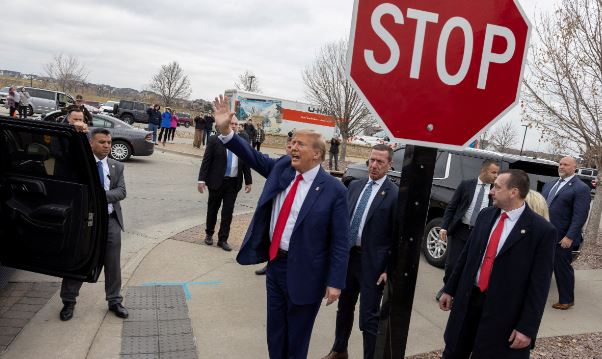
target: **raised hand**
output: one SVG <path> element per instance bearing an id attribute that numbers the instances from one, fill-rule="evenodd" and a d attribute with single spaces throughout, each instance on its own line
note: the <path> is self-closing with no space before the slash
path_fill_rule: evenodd
<path id="1" fill-rule="evenodd" d="M 223 96 L 224 95 L 219 95 L 219 97 L 216 97 L 213 103 L 213 107 L 215 122 L 216 130 L 223 135 L 228 135 L 231 131 L 230 124 L 231 120 L 234 116 L 234 113 L 229 110 L 228 98 Z"/>

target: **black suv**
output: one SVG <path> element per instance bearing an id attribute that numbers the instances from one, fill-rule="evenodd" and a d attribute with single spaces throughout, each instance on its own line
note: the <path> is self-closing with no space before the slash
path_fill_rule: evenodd
<path id="1" fill-rule="evenodd" d="M 146 111 L 151 105 L 147 103 L 132 101 L 125 100 L 121 100 L 118 104 L 114 105 L 113 112 L 114 116 L 131 125 L 135 122 L 148 123 L 148 116 Z"/>
<path id="2" fill-rule="evenodd" d="M 532 189 L 540 191 L 545 183 L 558 177 L 558 164 L 552 161 L 534 159 L 482 150 L 467 149 L 460 151 L 438 150 L 428 214 L 422 246 L 423 252 L 427 261 L 432 265 L 443 268 L 447 254 L 447 243 L 440 240 L 439 235 L 440 226 L 445 209 L 461 181 L 477 177 L 479 173 L 482 162 L 487 159 L 496 161 L 502 170 L 507 169 L 521 169 L 529 174 Z M 367 164 L 353 164 L 348 167 L 342 179 L 343 183 L 347 186 L 354 179 L 367 177 Z M 402 146 L 394 151 L 393 162 L 393 169 L 387 174 L 394 183 L 399 184 L 402 165 L 405 150 Z"/>
<path id="3" fill-rule="evenodd" d="M 75 131 L 72 126 L 35 120 L 19 120 L 0 115 L 0 265 L 56 276 L 91 282 L 95 282 L 101 272 L 106 244 L 108 218 L 105 192 L 101 185 L 93 155 L 86 135 Z"/>

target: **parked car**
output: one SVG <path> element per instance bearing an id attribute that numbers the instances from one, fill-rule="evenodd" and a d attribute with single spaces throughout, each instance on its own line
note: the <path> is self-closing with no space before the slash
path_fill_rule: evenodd
<path id="1" fill-rule="evenodd" d="M 107 229 L 108 217 L 105 191 L 102 187 L 92 152 L 86 136 L 76 132 L 73 127 L 49 122 L 13 119 L 7 116 L 0 117 L 0 265 L 49 275 L 96 283 L 102 269 L 107 239 Z"/>
<path id="2" fill-rule="evenodd" d="M 584 183 L 590 187 L 592 199 L 594 197 L 597 186 L 597 182 L 598 170 L 591 168 L 578 168 L 576 172 L 576 176 L 580 178 Z"/>
<path id="3" fill-rule="evenodd" d="M 134 127 L 116 118 L 110 116 L 99 114 L 93 114 L 93 118 L 91 128 L 98 127 L 106 128 L 111 132 L 112 142 L 110 157 L 118 161 L 123 162 L 129 160 L 131 156 L 149 156 L 153 154 L 154 150 L 154 145 L 152 141 L 152 132 Z M 64 111 L 58 111 L 50 113 L 43 117 L 43 121 L 60 121 L 62 117 L 66 115 Z"/>
<path id="4" fill-rule="evenodd" d="M 52 90 L 37 88 L 25 87 L 25 91 L 29 93 L 30 97 L 29 111 L 28 115 L 31 116 L 35 113 L 40 114 L 45 114 L 75 104 L 75 101 L 73 97 L 63 92 Z"/>
<path id="5" fill-rule="evenodd" d="M 148 123 L 148 116 L 146 112 L 151 105 L 147 103 L 125 100 L 121 100 L 118 104 L 114 106 L 113 111 L 114 116 L 131 125 L 135 122 Z"/>
<path id="6" fill-rule="evenodd" d="M 109 114 L 112 114 L 114 109 L 114 106 L 119 104 L 119 102 L 117 101 L 108 101 L 104 103 L 99 106 L 101 112 Z"/>
<path id="7" fill-rule="evenodd" d="M 447 251 L 447 243 L 439 239 L 440 226 L 444 212 L 460 182 L 466 179 L 477 178 L 482 162 L 487 159 L 496 161 L 502 170 L 507 169 L 521 169 L 528 173 L 531 183 L 531 188 L 540 192 L 545 183 L 558 177 L 558 163 L 551 161 L 541 160 L 475 149 L 466 149 L 461 151 L 438 150 L 437 158 L 432 186 L 429 208 L 422 245 L 423 254 L 429 263 L 440 268 L 444 267 Z M 395 183 L 399 185 L 405 146 L 401 146 L 394 151 L 392 169 L 387 176 Z M 367 178 L 367 165 L 363 164 L 350 164 L 342 178 L 343 183 L 347 186 L 353 179 Z"/>
<path id="8" fill-rule="evenodd" d="M 10 87 L 6 86 L 8 87 L 4 87 L 0 88 L 0 104 L 4 104 L 8 95 L 8 92 Z"/>
<path id="9" fill-rule="evenodd" d="M 189 113 L 183 112 L 176 112 L 176 115 L 178 118 L 177 124 L 178 126 L 183 125 L 187 128 L 189 128 L 191 126 L 192 122 L 191 116 Z"/>

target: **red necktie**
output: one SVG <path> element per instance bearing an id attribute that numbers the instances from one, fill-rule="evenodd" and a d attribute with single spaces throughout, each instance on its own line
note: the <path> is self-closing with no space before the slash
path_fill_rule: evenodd
<path id="1" fill-rule="evenodd" d="M 297 175 L 293 184 L 285 199 L 283 204 L 280 210 L 275 226 L 269 251 L 270 262 L 276 258 L 283 233 L 292 207 L 299 182 L 304 178 L 300 173 L 299 175 Z"/>
<path id="2" fill-rule="evenodd" d="M 481 292 L 485 292 L 487 290 L 493 266 L 494 261 L 497 254 L 497 250 L 502 233 L 503 232 L 505 219 L 508 218 L 508 214 L 504 212 L 500 215 L 500 219 L 495 228 L 492 234 L 488 244 L 482 264 L 480 274 L 477 282 Z"/>

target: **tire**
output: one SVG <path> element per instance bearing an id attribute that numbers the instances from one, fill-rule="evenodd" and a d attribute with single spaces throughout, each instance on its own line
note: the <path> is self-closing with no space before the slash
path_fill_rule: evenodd
<path id="1" fill-rule="evenodd" d="M 113 142 L 111 148 L 110 157 L 117 161 L 122 162 L 128 161 L 132 154 L 132 148 L 128 143 L 123 141 L 118 140 Z"/>
<path id="2" fill-rule="evenodd" d="M 134 117 L 130 114 L 125 114 L 121 116 L 121 120 L 131 125 L 133 125 L 135 121 L 134 122 Z"/>
<path id="3" fill-rule="evenodd" d="M 34 112 L 33 107 L 30 105 L 28 105 L 28 111 L 27 109 L 28 113 L 27 111 L 28 116 L 33 116 Z"/>
<path id="4" fill-rule="evenodd" d="M 185 122 L 185 128 L 189 128 L 191 126 L 190 122 Z"/>
<path id="5" fill-rule="evenodd" d="M 439 268 L 444 268 L 447 255 L 447 242 L 444 242 L 439 239 L 439 234 L 442 218 L 438 217 L 428 222 L 425 228 L 422 246 L 423 253 L 428 263 Z"/>

